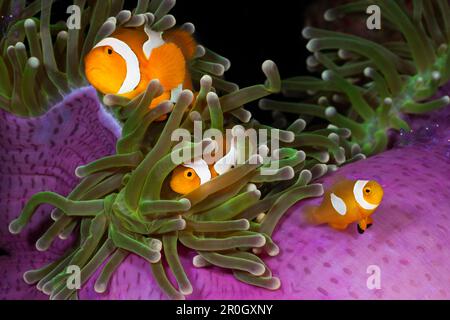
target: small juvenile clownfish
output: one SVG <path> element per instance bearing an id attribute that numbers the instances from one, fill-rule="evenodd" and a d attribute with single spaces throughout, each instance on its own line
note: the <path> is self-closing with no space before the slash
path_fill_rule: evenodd
<path id="1" fill-rule="evenodd" d="M 372 215 L 381 202 L 383 197 L 383 188 L 376 181 L 358 180 L 357 181 L 344 179 L 334 184 L 330 189 L 325 192 L 322 203 L 317 207 L 310 207 L 306 209 L 306 217 L 307 221 L 313 224 L 327 224 L 331 227 L 338 230 L 345 230 L 349 224 L 357 222 L 357 227 L 360 234 L 364 233 L 373 223 Z"/>
<path id="2" fill-rule="evenodd" d="M 215 170 L 213 166 L 208 166 L 205 160 L 201 159 L 197 159 L 191 163 L 178 166 L 172 173 L 170 184 L 171 189 L 175 192 L 183 195 L 187 194 L 193 191 L 203 184 L 208 182 L 212 179 L 218 175 Z"/>
<path id="3" fill-rule="evenodd" d="M 237 147 L 234 139 L 232 139 L 228 153 L 214 164 L 209 166 L 204 159 L 198 159 L 191 163 L 178 166 L 172 173 L 170 184 L 171 189 L 177 193 L 184 195 L 193 191 L 205 183 L 210 181 L 212 179 L 229 171 L 235 167 L 237 160 Z"/>
<path id="4" fill-rule="evenodd" d="M 132 99 L 145 91 L 151 80 L 158 79 L 164 90 L 162 95 L 154 99 L 149 107 L 154 108 L 163 101 L 169 100 L 175 103 L 183 89 L 192 89 L 192 83 L 187 67 L 187 62 L 194 58 L 196 42 L 188 32 L 178 29 L 173 29 L 163 32 L 157 32 L 140 26 L 140 28 L 119 28 L 110 36 L 98 42 L 85 58 L 85 74 L 91 85 L 104 94 L 113 94 Z"/>

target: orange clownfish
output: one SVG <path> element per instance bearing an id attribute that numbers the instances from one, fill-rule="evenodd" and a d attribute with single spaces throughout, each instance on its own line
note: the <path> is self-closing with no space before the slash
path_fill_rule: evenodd
<path id="1" fill-rule="evenodd" d="M 208 165 L 204 159 L 198 159 L 188 164 L 184 164 L 179 166 L 172 172 L 172 176 L 170 181 L 170 185 L 171 189 L 177 193 L 184 195 L 189 193 L 193 191 L 201 185 L 208 182 L 212 179 L 218 175 L 213 166 Z"/>
<path id="2" fill-rule="evenodd" d="M 192 89 L 192 84 L 186 63 L 194 57 L 196 46 L 196 42 L 188 32 L 178 29 L 173 29 L 163 32 L 157 32 L 143 27 L 139 28 L 119 28 L 110 36 L 100 41 L 85 57 L 85 74 L 91 85 L 104 94 L 113 94 L 132 99 L 145 91 L 151 80 L 158 79 L 164 90 L 161 96 L 153 100 L 149 107 L 153 108 L 166 99 L 175 103 L 183 89 Z"/>
<path id="3" fill-rule="evenodd" d="M 349 224 L 357 222 L 358 232 L 361 234 L 374 223 L 371 216 L 382 201 L 383 195 L 383 188 L 376 181 L 358 180 L 357 181 L 345 179 L 336 183 L 327 191 L 326 191 L 320 206 L 307 208 L 307 214 L 306 218 L 309 222 L 317 225 L 322 224 L 326 224 L 335 229 L 342 230 L 346 229 Z"/>
<path id="4" fill-rule="evenodd" d="M 206 161 L 202 159 L 197 159 L 189 164 L 183 164 L 177 167 L 172 173 L 170 184 L 171 189 L 177 193 L 184 195 L 190 193 L 203 184 L 208 182 L 212 179 L 229 171 L 234 168 L 237 162 L 237 146 L 235 140 L 233 138 L 227 154 L 212 165 L 208 165 Z"/>

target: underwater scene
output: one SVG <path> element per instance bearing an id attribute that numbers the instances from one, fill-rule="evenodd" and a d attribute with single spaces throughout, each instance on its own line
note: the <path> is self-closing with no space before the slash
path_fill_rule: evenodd
<path id="1" fill-rule="evenodd" d="M 0 0 L 0 300 L 446 300 L 450 299 L 450 33 L 450 0 L 189 1 L 185 0 Z"/>

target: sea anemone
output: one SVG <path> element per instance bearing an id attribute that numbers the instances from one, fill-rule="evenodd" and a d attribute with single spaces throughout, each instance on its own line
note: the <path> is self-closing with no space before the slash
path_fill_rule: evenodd
<path id="1" fill-rule="evenodd" d="M 376 5 L 381 10 L 382 28 L 392 34 L 401 34 L 401 40 L 378 43 L 354 35 L 308 27 L 303 30 L 303 37 L 310 39 L 306 48 L 314 54 L 306 60 L 310 70 L 322 72 L 321 79 L 309 76 L 302 76 L 289 79 L 283 82 L 283 91 L 287 97 L 297 97 L 307 93 L 311 96 L 302 102 L 281 102 L 270 100 L 261 100 L 260 107 L 265 110 L 274 110 L 325 119 L 334 125 L 351 130 L 352 140 L 362 146 L 363 154 L 372 155 L 385 150 L 389 144 L 389 135 L 392 130 L 410 130 L 409 126 L 405 119 L 404 114 L 421 114 L 447 106 L 450 100 L 447 95 L 430 100 L 440 86 L 448 82 L 449 77 L 450 52 L 449 48 L 450 34 L 448 17 L 450 12 L 449 3 L 444 0 L 415 2 L 412 14 L 397 1 L 369 0 L 347 3 L 326 11 L 324 16 L 326 20 L 332 21 L 348 15 L 364 13 L 369 6 Z"/>
<path id="2" fill-rule="evenodd" d="M 287 130 L 278 130 L 269 143 L 257 145 L 255 150 L 266 155 L 248 154 L 245 163 L 214 179 L 185 196 L 178 195 L 168 189 L 167 180 L 178 164 L 172 162 L 172 155 L 181 151 L 188 154 L 195 148 L 206 148 L 211 140 L 195 141 L 177 149 L 171 138 L 175 129 L 184 128 L 192 136 L 195 121 L 217 130 L 274 129 L 250 120 L 252 114 L 241 108 L 245 104 L 280 90 L 280 78 L 275 64 L 267 60 L 262 66 L 267 78 L 266 84 L 240 89 L 218 77 L 230 66 L 227 60 L 199 46 L 199 57 L 190 66 L 194 81 L 200 79 L 196 98 L 190 91 L 183 91 L 175 106 L 166 102 L 151 110 L 146 106 L 162 92 L 158 81 L 152 81 L 142 95 L 131 101 L 112 95 L 106 95 L 103 100 L 123 124 L 115 154 L 78 167 L 75 174 L 83 180 L 67 197 L 48 191 L 37 193 L 28 201 L 19 217 L 10 223 L 11 233 L 19 233 L 30 221 L 40 204 L 49 204 L 57 208 L 51 214 L 55 221 L 36 242 L 37 250 L 47 251 L 58 236 L 66 238 L 73 232 L 80 232 L 77 244 L 59 259 L 42 268 L 25 273 L 24 278 L 27 283 L 36 283 L 39 289 L 55 298 L 71 298 L 76 296 L 76 290 L 67 286 L 67 266 L 79 266 L 84 284 L 100 266 L 102 271 L 95 284 L 96 292 L 105 292 L 111 276 L 128 254 L 133 253 L 148 261 L 157 283 L 172 298 L 182 298 L 194 291 L 177 254 L 179 243 L 199 253 L 193 260 L 194 265 L 211 264 L 231 270 L 238 280 L 267 289 L 276 289 L 281 285 L 258 255 L 264 250 L 270 255 L 279 254 L 278 246 L 270 239 L 276 224 L 291 205 L 302 199 L 322 195 L 322 186 L 310 183 L 326 173 L 329 167 L 321 163 L 334 158 L 336 165 L 359 158 L 358 147 L 347 144 L 348 131 L 333 127 L 315 132 L 299 141 L 294 141 L 294 132 L 302 132 L 305 122 L 298 120 Z M 173 5 L 174 1 L 140 1 L 134 13 L 119 10 L 117 6 L 107 6 L 110 10 L 99 10 L 98 1 L 92 9 L 89 29 L 61 31 L 57 35 L 66 65 L 58 65 L 52 45 L 52 37 L 49 19 L 52 1 L 42 1 L 39 37 L 34 20 L 28 19 L 23 23 L 31 50 L 33 41 L 41 39 L 42 51 L 29 52 L 33 57 L 28 59 L 27 66 L 36 69 L 27 80 L 34 82 L 41 60 L 33 56 L 43 56 L 43 78 L 38 81 L 55 85 L 56 99 L 86 82 L 77 62 L 97 41 L 113 32 L 116 25 L 133 26 L 146 24 L 157 30 L 164 30 L 175 25 L 174 17 L 166 15 Z M 13 90 L 11 100 L 18 103 L 7 105 L 6 109 L 19 115 L 34 115 L 45 111 L 49 101 L 37 96 L 26 97 L 22 95 L 38 95 L 47 90 L 34 92 L 22 90 L 20 94 Z M 8 47 L 10 61 L 16 74 L 24 67 L 23 63 L 13 64 L 14 60 L 26 62 L 26 47 L 21 43 Z M 177 282 L 176 287 L 168 280 L 162 258 L 166 261 Z M 270 155 L 265 151 L 279 143 L 290 143 L 294 146 L 273 150 Z M 318 148 L 306 153 L 297 148 L 314 145 Z M 264 169 L 274 165 L 277 169 L 270 175 L 263 174 Z M 40 111 L 28 108 L 40 101 Z M 167 114 L 167 122 L 156 121 Z M 117 17 L 108 18 L 111 10 Z M 189 30 L 194 31 L 192 25 L 185 25 Z M 183 156 L 187 162 L 193 156 Z M 220 97 L 214 91 L 225 94 Z M 78 45 L 83 38 L 83 46 Z"/>
<path id="3" fill-rule="evenodd" d="M 382 157 L 359 161 L 386 148 L 390 128 L 410 130 L 402 114 L 430 111 L 448 103 L 448 96 L 429 102 L 417 102 L 431 97 L 448 78 L 447 17 L 443 13 L 433 27 L 421 7 L 415 10 L 414 20 L 426 22 L 426 29 L 417 24 L 396 4 L 390 1 L 361 1 L 327 12 L 327 19 L 358 10 L 374 2 L 382 8 L 386 19 L 405 36 L 406 42 L 382 46 L 354 36 L 310 28 L 304 29 L 304 37 L 313 38 L 307 47 L 315 53 L 308 63 L 322 72 L 323 79 L 300 77 L 282 82 L 275 63 L 269 60 L 263 63 L 262 69 L 267 79 L 265 83 L 241 89 L 221 77 L 230 66 L 230 61 L 198 45 L 196 58 L 189 65 L 197 95 L 185 89 L 174 104 L 165 101 L 152 110 L 147 106 L 163 92 L 158 80 L 151 81 L 144 93 L 131 101 L 115 95 L 98 96 L 121 128 L 113 153 L 109 149 L 78 165 L 74 172 L 81 180 L 71 191 L 47 188 L 29 198 L 20 215 L 9 224 L 10 233 L 19 234 L 30 223 L 41 205 L 48 204 L 56 208 L 51 212 L 53 222 L 35 243 L 39 252 L 53 249 L 57 238 L 71 239 L 58 256 L 50 255 L 50 264 L 25 272 L 23 279 L 54 299 L 73 299 L 79 296 L 78 288 L 67 285 L 72 265 L 81 269 L 82 297 L 101 298 L 112 285 L 112 279 L 119 279 L 117 272 L 132 263 L 148 265 L 159 288 L 168 298 L 211 297 L 204 289 L 198 291 L 192 282 L 192 265 L 198 268 L 210 266 L 219 271 L 217 279 L 228 279 L 229 275 L 246 284 L 244 291 L 251 296 L 301 298 L 297 293 L 303 292 L 290 272 L 298 273 L 293 261 L 285 267 L 285 257 L 294 255 L 295 249 L 280 250 L 279 244 L 286 246 L 288 242 L 316 243 L 299 237 L 286 230 L 300 228 L 297 213 L 283 218 L 289 208 L 299 201 L 323 195 L 322 178 L 342 166 L 359 168 Z M 6 28 L 9 35 L 2 43 L 4 53 L 0 61 L 0 107 L 21 118 L 42 115 L 44 122 L 56 102 L 61 101 L 64 109 L 73 103 L 72 91 L 87 85 L 84 75 L 82 59 L 95 43 L 114 32 L 116 26 L 130 27 L 143 25 L 162 31 L 175 26 L 175 18 L 168 14 L 176 1 L 167 0 L 139 1 L 134 12 L 122 10 L 123 1 L 97 1 L 88 6 L 84 0 L 74 1 L 84 12 L 81 29 L 69 29 L 63 24 L 50 25 L 51 0 L 42 0 L 23 7 L 22 20 L 12 23 Z M 209 137 L 196 137 L 195 130 L 199 122 L 203 131 L 214 129 L 225 135 L 227 130 L 236 133 L 254 129 L 268 133 L 268 141 L 257 141 L 256 145 L 241 144 L 243 162 L 185 195 L 174 192 L 169 183 L 172 172 L 181 164 L 194 159 L 193 150 L 203 151 L 218 143 Z M 261 108 L 298 114 L 302 117 L 280 129 L 259 123 L 243 106 L 282 90 L 287 94 L 308 91 L 319 104 L 261 100 Z M 313 116 L 326 119 L 332 124 L 318 127 L 308 126 Z M 173 133 L 182 128 L 189 141 L 173 140 Z M 159 291 L 152 288 L 135 297 L 159 297 Z M 85 89 L 91 94 L 78 98 L 77 107 L 92 99 L 92 88 Z M 349 116 L 343 117 L 329 101 L 336 101 Z M 322 285 L 311 282 L 321 294 L 332 292 Z M 448 3 L 436 1 L 442 13 L 448 12 Z M 15 116 L 7 115 L 8 122 L 21 123 Z M 27 90 L 33 82 L 39 83 L 39 90 Z M 184 24 L 183 29 L 194 32 L 193 24 Z M 39 117 L 22 123 L 32 127 Z M 125 297 L 122 292 L 112 292 L 111 297 Z M 300 256 L 305 262 L 314 249 Z M 173 162 L 174 154 L 183 158 L 181 163 Z M 274 233 L 280 222 L 284 229 L 282 233 Z M 435 9 L 434 4 L 424 6 L 423 10 Z M 280 273 L 287 286 L 281 288 Z M 237 297 L 232 290 L 224 296 Z M 356 297 L 348 291 L 343 297 Z M 40 19 L 33 18 L 40 10 Z M 198 270 L 199 274 L 214 271 Z M 315 238 L 312 231 L 307 238 Z"/>

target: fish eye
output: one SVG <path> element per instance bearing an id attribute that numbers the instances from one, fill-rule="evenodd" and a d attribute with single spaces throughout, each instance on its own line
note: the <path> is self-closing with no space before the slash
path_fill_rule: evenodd
<path id="1" fill-rule="evenodd" d="M 364 190 L 366 194 L 370 194 L 371 192 L 372 191 L 368 188 L 367 188 Z"/>
<path id="2" fill-rule="evenodd" d="M 184 174 L 185 178 L 189 179 L 193 179 L 194 175 L 194 174 L 193 170 L 186 170 Z"/>
<path id="3" fill-rule="evenodd" d="M 113 53 L 113 49 L 111 47 L 107 47 L 105 50 L 105 51 L 108 55 L 112 55 Z"/>

